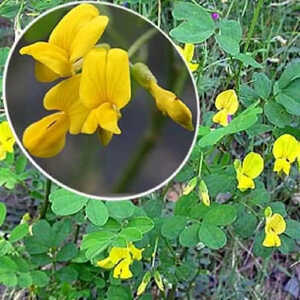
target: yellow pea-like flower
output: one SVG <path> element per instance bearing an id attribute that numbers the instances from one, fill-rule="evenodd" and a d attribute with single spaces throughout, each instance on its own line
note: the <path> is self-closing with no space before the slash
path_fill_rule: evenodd
<path id="1" fill-rule="evenodd" d="M 97 262 L 97 265 L 105 269 L 110 269 L 114 268 L 113 275 L 114 278 L 127 279 L 131 278 L 133 274 L 132 273 L 129 267 L 133 262 L 135 260 L 141 260 L 142 254 L 143 249 L 139 249 L 135 247 L 132 243 L 129 243 L 127 247 L 112 247 L 108 257 L 104 259 Z"/>
<path id="2" fill-rule="evenodd" d="M 11 153 L 13 153 L 13 147 L 15 143 L 15 139 L 13 135 L 8 122 L 7 121 L 3 121 L 0 125 L 0 160 L 4 160 L 5 159 L 8 152 Z"/>
<path id="3" fill-rule="evenodd" d="M 300 154 L 300 150 L 299 143 L 296 139 L 296 138 L 289 134 L 285 134 L 281 136 L 275 141 L 275 142 L 273 146 L 273 154 L 275 158 L 275 162 L 273 170 L 279 174 L 282 172 L 289 176 L 291 165 L 298 157 L 299 160 Z"/>
<path id="4" fill-rule="evenodd" d="M 188 43 L 186 43 L 184 47 L 184 48 L 177 46 L 178 49 L 183 56 L 187 62 L 190 70 L 193 72 L 197 70 L 199 66 L 199 64 L 196 64 L 191 62 L 193 58 L 194 54 L 195 48 L 194 44 Z"/>
<path id="5" fill-rule="evenodd" d="M 235 114 L 239 106 L 239 104 L 237 96 L 234 90 L 230 89 L 232 90 L 228 90 L 224 91 L 217 96 L 215 103 L 216 108 L 220 111 L 213 116 L 213 122 L 219 124 L 223 126 L 227 126 L 231 119 L 231 116 Z"/>
<path id="6" fill-rule="evenodd" d="M 254 153 L 255 152 L 251 152 L 246 155 L 246 156 L 242 162 L 238 160 L 236 160 L 234 164 L 237 176 L 236 177 L 238 181 L 238 189 L 243 192 L 250 188 L 250 189 L 254 189 L 255 187 L 254 179 L 260 175 L 263 170 L 264 166 L 264 161 L 260 154 Z"/>
<path id="7" fill-rule="evenodd" d="M 118 121 L 121 116 L 120 109 L 127 105 L 130 100 L 131 94 L 130 77 L 128 53 L 121 49 L 107 49 L 103 47 L 92 49 L 86 56 L 83 63 L 80 87 L 80 99 L 84 106 L 89 109 L 89 113 L 85 121 L 81 130 L 82 133 L 91 134 L 98 130 L 100 138 L 104 145 L 108 144 L 111 139 L 113 134 L 120 134 L 121 130 L 118 126 Z"/>
<path id="8" fill-rule="evenodd" d="M 48 42 L 37 42 L 28 46 L 22 47 L 19 54 L 32 56 L 36 60 L 35 69 L 35 74 L 38 81 L 43 82 L 50 82 L 61 77 L 67 77 L 75 74 L 76 70 L 76 62 L 87 54 L 89 50 L 93 48 L 102 35 L 109 21 L 108 17 L 104 16 L 100 16 L 97 8 L 90 4 L 82 4 L 77 6 L 64 16 L 51 33 Z"/>
<path id="9" fill-rule="evenodd" d="M 268 247 L 278 247 L 281 245 L 281 241 L 279 237 L 279 235 L 283 233 L 286 229 L 286 223 L 284 219 L 279 213 L 272 214 L 272 211 L 270 215 L 270 213 L 266 216 L 265 231 L 265 237 L 263 242 L 263 246 Z"/>
<path id="10" fill-rule="evenodd" d="M 48 110 L 58 110 L 59 112 L 54 113 L 43 118 L 27 127 L 23 135 L 23 143 L 26 149 L 33 155 L 37 157 L 46 158 L 51 157 L 56 155 L 64 148 L 66 136 L 68 131 L 72 134 L 76 134 L 80 133 L 84 122 L 88 116 L 89 110 L 80 102 L 79 95 L 79 87 L 81 75 L 78 74 L 60 82 L 47 92 L 44 98 L 44 107 Z"/>

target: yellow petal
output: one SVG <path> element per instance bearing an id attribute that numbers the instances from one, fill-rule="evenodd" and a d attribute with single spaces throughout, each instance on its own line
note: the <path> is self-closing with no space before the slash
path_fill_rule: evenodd
<path id="1" fill-rule="evenodd" d="M 46 94 L 44 98 L 44 107 L 48 110 L 59 110 L 63 111 L 68 115 L 70 122 L 70 126 L 69 130 L 71 134 L 76 134 L 80 133 L 83 125 L 87 118 L 90 111 L 81 102 L 79 96 L 79 88 L 81 75 L 79 74 L 62 81 L 49 90 Z"/>
<path id="2" fill-rule="evenodd" d="M 226 109 L 227 113 L 231 115 L 235 114 L 235 113 L 237 110 L 239 105 L 238 101 L 237 96 L 234 90 L 226 90 L 218 95 L 215 102 L 216 107 L 218 110 L 225 109 Z"/>
<path id="3" fill-rule="evenodd" d="M 59 78 L 60 76 L 59 74 L 55 73 L 50 69 L 48 67 L 37 61 L 35 63 L 35 76 L 37 80 L 37 81 L 45 83 L 51 82 Z"/>
<path id="4" fill-rule="evenodd" d="M 283 134 L 285 135 L 280 136 L 275 142 L 273 146 L 273 153 L 275 158 L 278 159 L 283 158 L 288 159 L 290 163 L 294 162 L 299 154 L 299 152 L 298 141 L 292 136 L 288 134 Z"/>
<path id="5" fill-rule="evenodd" d="M 49 42 L 56 45 L 61 48 L 65 50 L 70 54 L 70 51 L 74 38 L 80 30 L 85 25 L 99 15 L 99 11 L 94 5 L 88 4 L 82 4 L 75 7 L 68 12 L 60 21 L 54 29 L 50 35 Z"/>
<path id="6" fill-rule="evenodd" d="M 194 52 L 194 48 L 195 48 L 194 44 L 188 43 L 186 43 L 183 50 L 183 54 L 187 62 L 190 62 L 193 58 Z"/>
<path id="7" fill-rule="evenodd" d="M 190 70 L 193 72 L 197 70 L 199 66 L 199 64 L 189 63 L 188 65 Z"/>
<path id="8" fill-rule="evenodd" d="M 115 264 L 111 261 L 109 257 L 106 258 L 97 262 L 97 264 L 98 266 L 106 269 L 110 269 L 114 267 Z"/>
<path id="9" fill-rule="evenodd" d="M 139 249 L 134 246 L 134 244 L 130 243 L 128 249 L 129 247 L 129 250 L 132 256 L 132 259 L 137 260 L 141 260 L 142 258 L 142 253 L 144 249 Z"/>
<path id="10" fill-rule="evenodd" d="M 177 123 L 183 127 L 188 130 L 193 131 L 194 129 L 192 122 L 192 114 L 188 107 L 180 100 L 179 100 L 175 94 L 170 91 L 166 90 L 162 88 L 153 80 L 150 85 L 150 91 L 151 95 L 155 98 L 157 108 L 165 114 L 166 114 L 171 118 Z"/>
<path id="11" fill-rule="evenodd" d="M 95 110 L 95 114 L 99 124 L 101 128 L 102 128 L 115 134 L 121 134 L 121 130 L 118 126 L 118 113 L 111 103 L 105 103 L 101 105 Z"/>
<path id="12" fill-rule="evenodd" d="M 129 64 L 128 53 L 121 49 L 112 49 L 108 51 L 107 60 L 106 85 L 107 84 L 106 88 L 107 92 L 107 100 L 112 103 L 116 105 L 118 109 L 120 109 L 127 105 L 130 99 L 131 95 L 130 73 Z"/>
<path id="13" fill-rule="evenodd" d="M 278 235 L 273 233 L 269 233 L 265 235 L 265 238 L 263 242 L 263 246 L 268 247 L 278 247 L 282 244 L 281 243 L 280 239 Z"/>
<path id="14" fill-rule="evenodd" d="M 13 147 L 15 143 L 15 139 L 12 132 L 8 122 L 7 121 L 3 121 L 0 125 L 0 141 L 1 151 L 4 152 L 5 152 L 5 156 L 3 152 L 2 155 L 3 159 L 5 159 L 6 155 L 6 152 L 8 152 L 12 153 L 13 151 Z"/>
<path id="15" fill-rule="evenodd" d="M 97 129 L 98 125 L 98 121 L 96 115 L 96 109 L 90 111 L 82 127 L 81 132 L 87 134 L 93 134 Z"/>
<path id="16" fill-rule="evenodd" d="M 250 178 L 249 177 L 242 174 L 241 174 L 237 177 L 238 183 L 238 189 L 243 192 L 250 188 L 250 189 L 254 189 L 255 187 L 254 181 Z"/>
<path id="17" fill-rule="evenodd" d="M 267 218 L 266 225 L 266 229 L 265 227 L 266 233 L 274 233 L 278 235 L 282 233 L 286 230 L 286 223 L 284 219 L 280 214 L 276 213 L 271 216 L 272 217 Z"/>
<path id="18" fill-rule="evenodd" d="M 251 152 L 247 154 L 242 164 L 242 170 L 241 172 L 251 178 L 254 179 L 260 175 L 263 170 L 264 166 L 264 162 L 263 158 L 259 154 L 252 152 Z"/>
<path id="19" fill-rule="evenodd" d="M 133 274 L 132 273 L 129 268 L 130 264 L 131 264 L 131 260 L 127 258 L 128 259 L 123 259 L 115 268 L 113 274 L 113 276 L 114 278 L 127 279 L 131 278 Z"/>
<path id="20" fill-rule="evenodd" d="M 107 146 L 110 142 L 113 136 L 113 133 L 111 132 L 100 128 L 98 131 L 98 135 L 101 142 L 103 146 Z"/>
<path id="21" fill-rule="evenodd" d="M 228 125 L 228 114 L 226 110 L 224 109 L 221 110 L 214 115 L 212 121 L 213 119 L 213 122 L 221 125 L 224 126 L 224 127 Z"/>
<path id="22" fill-rule="evenodd" d="M 115 264 L 121 260 L 121 259 L 130 258 L 129 248 L 119 247 L 112 247 L 111 251 L 110 252 L 109 256 L 112 262 Z"/>
<path id="23" fill-rule="evenodd" d="M 60 48 L 55 45 L 45 42 L 37 42 L 31 45 L 27 46 L 20 49 L 20 54 L 25 55 L 23 54 L 30 55 L 36 60 L 47 67 L 55 73 L 62 77 L 66 77 L 71 75 L 72 67 L 68 59 L 68 55 L 66 51 Z"/>
<path id="24" fill-rule="evenodd" d="M 80 88 L 80 96 L 81 100 L 86 107 L 92 109 L 97 107 L 108 100 L 106 94 L 106 71 L 107 50 L 104 48 L 97 48 L 90 51 L 86 56 L 83 63 L 82 70 L 82 74 Z"/>
<path id="25" fill-rule="evenodd" d="M 274 166 L 273 171 L 278 173 L 279 175 L 282 171 L 288 176 L 290 172 L 291 164 L 285 159 L 276 159 L 275 162 Z"/>
<path id="26" fill-rule="evenodd" d="M 71 45 L 70 52 L 70 62 L 74 62 L 85 55 L 89 50 L 93 48 L 102 35 L 109 21 L 108 17 L 104 16 L 98 16 L 93 19 L 82 27 L 74 37 Z"/>
<path id="27" fill-rule="evenodd" d="M 37 157 L 45 158 L 54 156 L 58 154 L 63 148 L 65 144 L 65 140 L 66 134 L 69 128 L 69 120 L 63 111 L 58 113 L 55 113 L 43 118 L 27 127 L 23 135 L 23 143 L 26 149 L 33 155 Z"/>

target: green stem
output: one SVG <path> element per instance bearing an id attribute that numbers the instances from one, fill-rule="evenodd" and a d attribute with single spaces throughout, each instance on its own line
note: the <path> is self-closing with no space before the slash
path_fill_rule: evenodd
<path id="1" fill-rule="evenodd" d="M 201 176 L 202 169 L 203 159 L 203 152 L 201 152 L 200 155 L 199 164 L 198 173 L 198 177 L 200 180 Z"/>
<path id="2" fill-rule="evenodd" d="M 128 51 L 128 55 L 130 59 L 137 51 L 138 51 L 141 46 L 154 36 L 158 32 L 156 28 L 155 28 L 148 30 L 148 31 L 137 39 L 131 46 Z"/>
<path id="3" fill-rule="evenodd" d="M 244 53 L 246 53 L 248 49 L 250 42 L 251 39 L 253 35 L 255 27 L 257 23 L 258 18 L 260 13 L 260 11 L 264 3 L 264 0 L 258 0 L 258 2 L 254 11 L 254 14 L 251 23 L 249 31 L 247 37 L 246 43 L 244 47 Z"/>
<path id="4" fill-rule="evenodd" d="M 49 204 L 49 196 L 51 191 L 51 187 L 52 181 L 49 179 L 46 180 L 45 196 L 44 200 L 44 204 L 41 209 L 40 213 L 40 217 L 41 219 L 44 218 L 47 212 Z"/>

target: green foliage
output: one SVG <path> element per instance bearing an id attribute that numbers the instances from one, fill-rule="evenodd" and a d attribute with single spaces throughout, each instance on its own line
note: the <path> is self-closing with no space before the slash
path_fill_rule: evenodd
<path id="1" fill-rule="evenodd" d="M 195 146 L 188 162 L 169 184 L 169 190 L 164 189 L 133 201 L 103 201 L 87 198 L 52 185 L 48 196 L 44 178 L 28 164 L 27 160 L 16 147 L 0 163 L 1 200 L 0 205 L 0 282 L 12 291 L 25 290 L 32 298 L 47 299 L 91 299 L 95 297 L 111 300 L 134 299 L 139 285 L 145 277 L 148 281 L 146 289 L 139 299 L 149 300 L 153 297 L 171 299 L 191 299 L 205 297 L 217 299 L 267 298 L 269 293 L 263 290 L 269 284 L 265 282 L 280 270 L 289 277 L 295 276 L 294 265 L 298 262 L 300 222 L 296 204 L 299 199 L 299 175 L 297 161 L 292 164 L 289 176 L 273 172 L 275 160 L 272 151 L 275 140 L 283 134 L 290 134 L 300 141 L 300 96 L 299 91 L 300 77 L 299 48 L 294 42 L 296 35 L 296 6 L 291 3 L 280 8 L 265 4 L 251 35 L 251 22 L 257 2 L 251 1 L 220 2 L 195 4 L 197 1 L 170 1 L 130 0 L 126 5 L 157 23 L 181 46 L 185 43 L 195 43 L 193 62 L 200 66 L 193 74 L 200 97 L 201 121 Z M 14 37 L 8 35 L 13 29 L 20 30 L 33 18 L 46 10 L 68 2 L 64 0 L 23 1 L 5 0 L 0 3 L 0 16 L 8 20 L 10 28 L 7 32 L 0 28 L 0 82 L 2 83 L 4 66 Z M 114 278 L 112 269 L 99 268 L 97 262 L 108 257 L 112 247 L 126 247 L 131 243 L 143 250 L 141 260 L 129 265 L 133 276 L 129 281 Z M 250 151 L 258 153 L 264 158 L 264 170 L 254 181 L 255 187 L 242 192 L 238 188 L 238 178 L 233 164 L 235 159 L 243 160 Z M 217 112 L 214 102 L 218 93 L 233 88 L 238 95 L 239 107 L 226 128 L 212 122 L 212 117 Z M 266 235 L 264 212 L 267 207 L 284 218 L 287 228 L 279 237 L 282 244 L 278 247 L 266 247 L 262 245 Z M 24 36 L 27 41 L 36 41 L 48 34 L 64 12 L 60 11 L 47 16 L 47 27 L 41 22 Z M 12 225 L 10 197 L 34 203 L 34 207 Z M 207 206 L 203 203 L 199 185 L 202 180 L 206 184 L 211 204 Z M 220 14 L 218 21 L 211 18 L 212 6 Z M 170 201 L 169 191 L 174 187 L 176 196 Z M 146 61 L 148 53 L 146 47 L 140 53 Z M 287 44 L 281 44 L 277 36 L 287 38 Z M 112 2 L 124 5 L 123 1 Z"/>

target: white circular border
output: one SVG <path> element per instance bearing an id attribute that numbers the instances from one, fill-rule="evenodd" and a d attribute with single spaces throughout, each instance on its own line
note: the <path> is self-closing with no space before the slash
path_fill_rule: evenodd
<path id="1" fill-rule="evenodd" d="M 74 1 L 72 2 L 57 6 L 54 8 L 50 9 L 43 13 L 28 24 L 16 38 L 7 58 L 3 75 L 3 103 L 6 117 L 9 123 L 18 145 L 34 167 L 46 177 L 59 186 L 65 189 L 82 196 L 93 199 L 110 201 L 129 200 L 142 197 L 154 192 L 166 185 L 172 180 L 183 167 L 188 160 L 196 142 L 198 129 L 200 124 L 200 108 L 199 97 L 195 81 L 186 61 L 176 46 L 176 45 L 167 34 L 151 21 L 145 17 L 134 11 L 125 7 L 111 3 L 94 1 Z M 144 192 L 126 196 L 106 197 L 87 194 L 76 190 L 66 185 L 55 179 L 39 166 L 29 154 L 19 139 L 12 125 L 7 106 L 6 95 L 6 80 L 9 64 L 11 57 L 14 52 L 17 45 L 27 30 L 39 20 L 48 14 L 54 11 L 65 7 L 82 4 L 86 3 L 110 6 L 122 9 L 141 18 L 154 27 L 163 35 L 165 36 L 173 46 L 181 57 L 186 66 L 193 84 L 196 97 L 197 114 L 194 138 L 190 148 L 185 158 L 176 170 L 166 179 L 158 185 Z"/>

